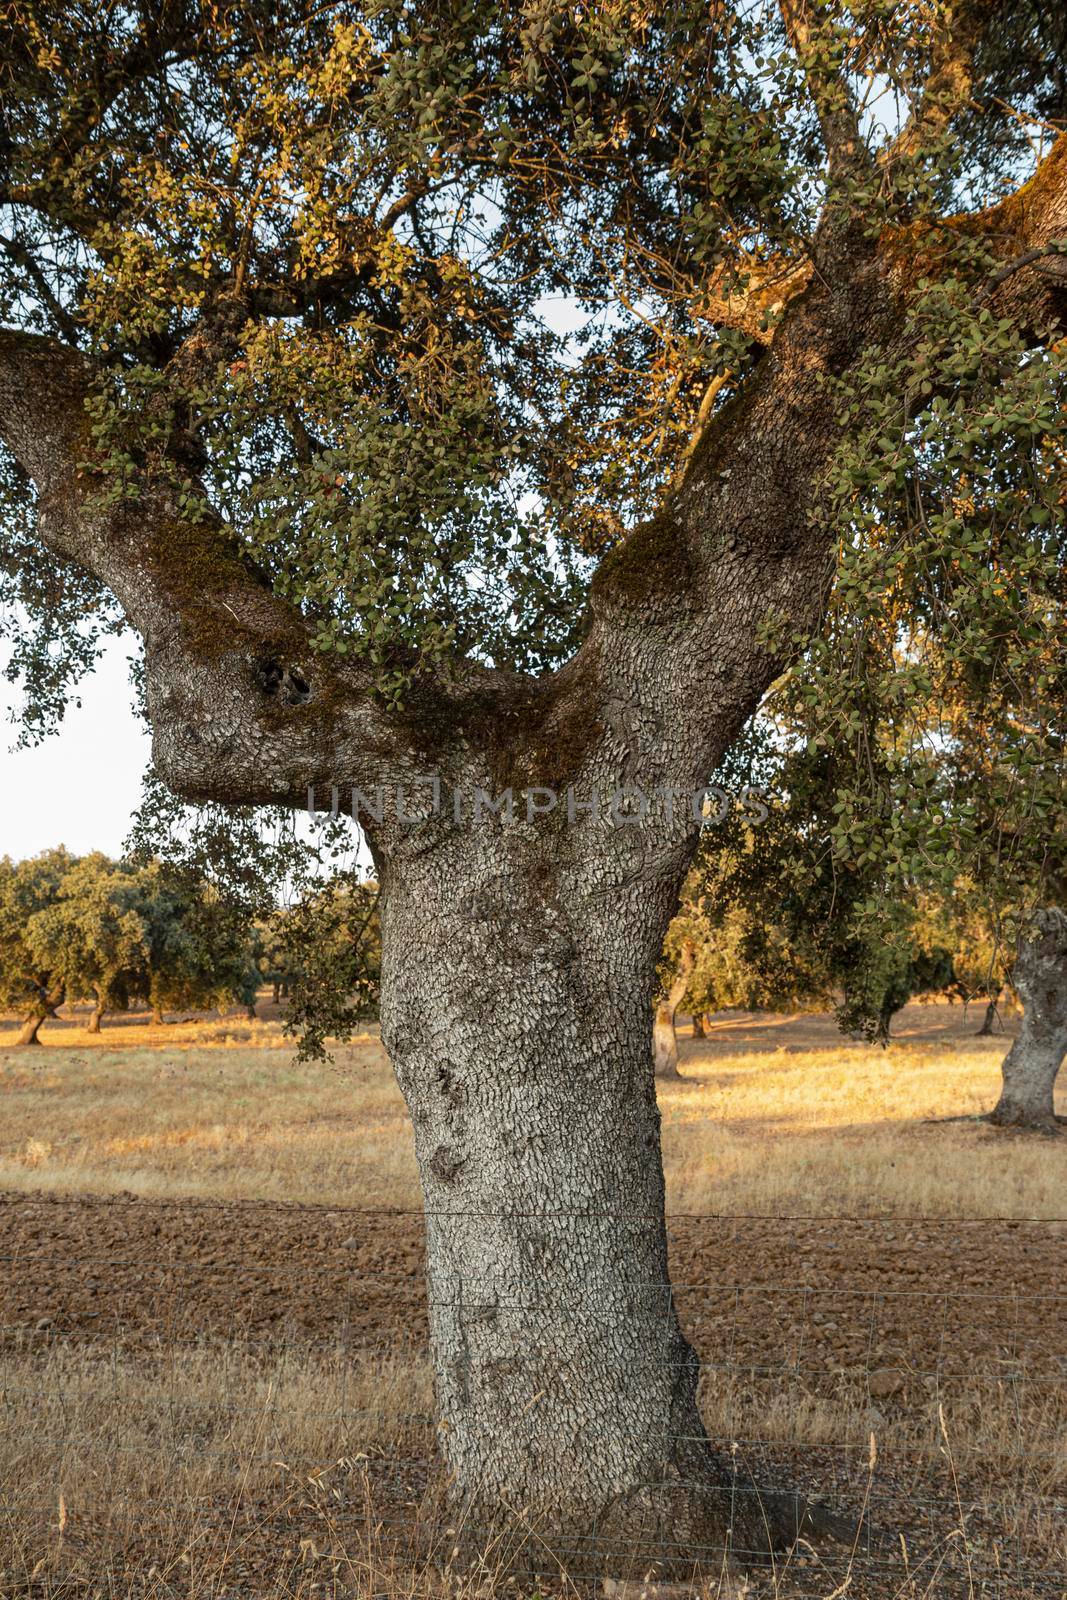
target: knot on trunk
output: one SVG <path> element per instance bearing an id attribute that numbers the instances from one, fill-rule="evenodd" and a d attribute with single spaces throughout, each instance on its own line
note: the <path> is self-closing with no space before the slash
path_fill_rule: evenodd
<path id="1" fill-rule="evenodd" d="M 291 705 L 304 704 L 310 699 L 311 691 L 308 681 L 299 669 L 288 664 L 271 654 L 264 654 L 256 658 L 253 669 L 256 682 L 265 694 Z"/>
<path id="2" fill-rule="evenodd" d="M 433 1175 L 442 1183 L 449 1184 L 454 1182 L 467 1161 L 467 1157 L 454 1146 L 443 1144 L 438 1147 L 430 1159 L 429 1168 Z"/>

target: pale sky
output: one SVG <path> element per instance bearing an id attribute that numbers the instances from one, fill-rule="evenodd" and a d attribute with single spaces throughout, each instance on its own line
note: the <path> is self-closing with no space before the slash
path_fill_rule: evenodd
<path id="1" fill-rule="evenodd" d="M 80 685 L 81 708 L 70 706 L 58 732 L 33 749 L 13 750 L 19 731 L 9 720 L 9 711 L 20 703 L 19 691 L 0 679 L 0 854 L 19 859 L 63 843 L 76 854 L 96 849 L 118 856 L 140 797 L 141 778 L 151 755 L 148 733 L 133 711 L 127 664 L 133 640 L 108 640 L 95 672 Z"/>
<path id="2" fill-rule="evenodd" d="M 20 703 L 20 693 L 0 678 L 0 854 L 19 860 L 63 843 L 75 855 L 97 850 L 118 858 L 140 801 L 142 777 L 150 761 L 150 736 L 134 712 L 127 661 L 135 640 L 107 640 L 96 669 L 79 686 L 80 707 L 70 706 L 57 732 L 35 748 L 14 749 L 19 732 L 8 713 Z M 360 830 L 352 829 L 352 858 L 366 868 L 371 860 Z M 304 813 L 296 811 L 296 831 L 307 840 L 314 836 Z"/>

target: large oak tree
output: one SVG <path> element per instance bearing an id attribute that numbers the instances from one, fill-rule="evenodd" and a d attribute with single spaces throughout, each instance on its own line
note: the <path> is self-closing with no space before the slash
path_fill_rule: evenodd
<path id="1" fill-rule="evenodd" d="M 565 1559 L 657 1539 L 679 1553 L 788 1535 L 792 1502 L 750 1497 L 706 1438 L 696 1404 L 697 1364 L 671 1308 L 648 1022 L 657 958 L 697 837 L 689 795 L 704 783 L 825 606 L 835 544 L 819 511 L 832 462 L 862 434 L 864 408 L 889 396 L 908 419 L 976 380 L 987 320 L 1010 331 L 1020 358 L 1059 339 L 1066 314 L 1067 160 L 1055 9 L 1028 4 L 715 4 L 466 0 L 319 4 L 19 2 L 7 7 L 0 87 L 5 331 L 0 336 L 0 433 L 8 449 L 7 592 L 36 610 L 15 647 L 44 717 L 91 652 L 91 610 L 140 634 L 156 768 L 182 797 L 254 806 L 298 806 L 309 790 L 405 794 L 367 826 L 381 889 L 383 1035 L 411 1112 L 426 1203 L 428 1268 L 442 1445 L 471 1529 L 525 1516 Z M 935 357 L 939 304 L 974 317 L 955 364 Z M 511 788 L 513 809 L 475 804 Z"/>

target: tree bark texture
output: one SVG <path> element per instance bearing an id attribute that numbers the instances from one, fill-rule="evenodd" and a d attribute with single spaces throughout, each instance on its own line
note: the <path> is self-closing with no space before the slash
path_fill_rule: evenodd
<path id="1" fill-rule="evenodd" d="M 1047 908 L 1034 913 L 1020 939 L 1011 981 L 1025 1004 L 1020 1030 L 1002 1065 L 1002 1092 L 990 1118 L 995 1125 L 1054 1132 L 1060 1126 L 1054 1108 L 1055 1081 L 1067 1050 L 1067 915 L 1060 908 Z"/>
<path id="2" fill-rule="evenodd" d="M 490 827 L 481 838 L 457 835 L 444 848 L 382 872 L 382 1035 L 410 1110 L 425 1204 L 431 1333 L 443 1449 L 465 1535 L 475 1547 L 529 1537 L 573 1571 L 611 1571 L 641 1555 L 665 1569 L 764 1556 L 798 1512 L 793 1498 L 759 1494 L 706 1437 L 696 1402 L 698 1361 L 679 1328 L 668 1277 L 658 1111 L 646 1030 L 657 958 L 678 889 L 673 875 L 628 884 L 568 862 L 565 833 L 549 852 L 535 835 L 523 841 Z"/>
<path id="3" fill-rule="evenodd" d="M 659 1079 L 680 1078 L 678 1066 L 679 1055 L 675 1023 L 677 1009 L 685 995 L 696 959 L 695 946 L 687 941 L 681 950 L 677 969 L 666 995 L 660 997 L 656 1005 L 653 1028 L 653 1056 L 655 1076 Z"/>

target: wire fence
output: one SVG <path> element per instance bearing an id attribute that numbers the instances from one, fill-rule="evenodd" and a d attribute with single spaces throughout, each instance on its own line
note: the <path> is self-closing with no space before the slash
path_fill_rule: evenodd
<path id="1" fill-rule="evenodd" d="M 299 1259 L 230 1254 L 195 1220 L 215 1208 L 188 1204 L 189 1232 L 146 1252 L 143 1227 L 121 1248 L 123 1204 L 100 1203 L 98 1250 L 62 1233 L 63 1202 L 35 1210 L 29 1236 L 0 1251 L 0 1542 L 0 1594 L 55 1594 L 108 1573 L 99 1593 L 257 1596 L 404 1593 L 397 1572 L 447 1567 L 455 1548 L 486 1548 L 486 1566 L 537 1574 L 537 1583 L 631 1583 L 650 1570 L 714 1596 L 727 1564 L 751 1565 L 751 1595 L 1062 1599 L 1067 1590 L 1067 1289 L 1058 1288 L 1062 1220 L 686 1216 L 691 1254 L 674 1284 L 619 1280 L 555 1286 L 546 1275 L 494 1284 L 472 1268 L 458 1290 L 428 1292 L 418 1256 L 375 1268 L 321 1226 L 325 1210 L 283 1207 L 307 1220 Z M 707 1234 L 830 1224 L 896 1235 L 921 1223 L 930 1260 L 908 1245 L 877 1282 L 870 1258 L 854 1273 L 847 1258 L 811 1263 L 811 1249 L 784 1255 L 779 1276 L 747 1275 L 743 1235 L 735 1275 L 685 1272 Z M 626 1517 L 612 1494 L 567 1523 L 509 1504 L 507 1523 L 485 1515 L 500 1475 L 504 1435 L 526 1406 L 531 1409 L 529 1484 L 559 1461 L 612 1461 L 625 1484 Z M 443 1391 L 444 1421 L 433 1399 L 430 1330 L 445 1323 L 466 1342 L 464 1382 L 476 1396 L 495 1386 L 500 1438 L 485 1437 L 487 1489 L 464 1514 L 447 1483 L 463 1418 Z M 670 1344 L 675 1313 L 694 1352 L 703 1432 L 668 1408 L 652 1426 L 640 1394 L 670 1392 L 694 1359 Z M 1027 1271 L 974 1283 L 981 1230 L 1009 1230 Z M 605 1319 L 628 1306 L 638 1322 L 653 1303 L 663 1308 L 664 1350 L 610 1335 Z M 769 1564 L 765 1531 L 807 1504 L 823 1508 Z M 342 1215 L 386 1241 L 402 1212 L 365 1210 Z M 559 1418 L 585 1396 L 591 1401 L 565 1441 Z"/>

